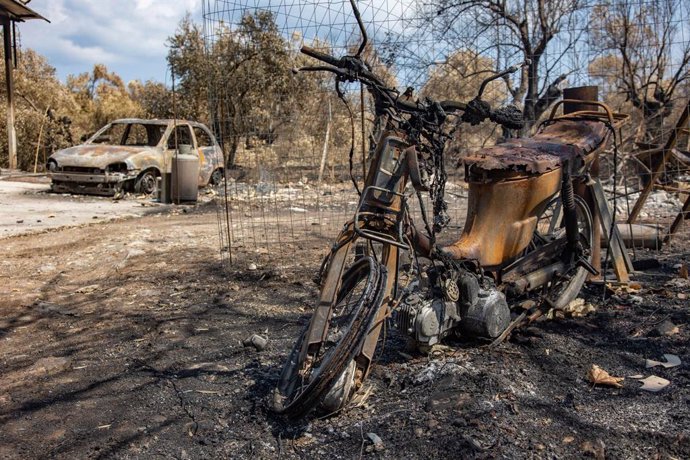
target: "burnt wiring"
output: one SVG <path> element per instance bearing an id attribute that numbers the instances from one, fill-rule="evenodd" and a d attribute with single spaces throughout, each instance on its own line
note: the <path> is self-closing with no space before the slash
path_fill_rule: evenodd
<path id="1" fill-rule="evenodd" d="M 348 156 L 349 160 L 349 175 L 351 180 L 358 195 L 361 197 L 361 191 L 354 176 L 354 163 L 355 141 L 355 128 L 354 113 L 351 108 L 349 103 L 340 87 L 341 80 L 340 78 L 336 78 L 335 86 L 338 97 L 344 104 L 348 112 L 351 126 L 351 144 Z"/>

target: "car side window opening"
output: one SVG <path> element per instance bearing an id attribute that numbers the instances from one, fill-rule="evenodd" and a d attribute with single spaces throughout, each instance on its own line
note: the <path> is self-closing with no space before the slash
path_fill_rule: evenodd
<path id="1" fill-rule="evenodd" d="M 116 123 L 111 125 L 104 131 L 100 134 L 92 142 L 97 144 L 116 145 L 121 145 L 127 126 L 127 124 L 120 123 Z"/>
<path id="2" fill-rule="evenodd" d="M 154 124 L 146 125 L 148 140 L 148 146 L 154 147 L 158 145 L 165 131 L 166 127 L 165 125 Z"/>
<path id="3" fill-rule="evenodd" d="M 177 125 L 173 131 L 170 135 L 168 139 L 168 149 L 175 149 L 176 145 L 188 145 L 193 146 L 192 134 L 189 125 Z"/>
<path id="4" fill-rule="evenodd" d="M 132 146 L 145 146 L 150 145 L 148 131 L 144 125 L 136 123 L 138 124 L 130 124 L 126 133 L 126 136 L 121 145 Z"/>
<path id="5" fill-rule="evenodd" d="M 213 142 L 208 132 L 200 127 L 194 127 L 193 129 L 197 141 L 198 147 L 208 147 L 213 146 Z"/>

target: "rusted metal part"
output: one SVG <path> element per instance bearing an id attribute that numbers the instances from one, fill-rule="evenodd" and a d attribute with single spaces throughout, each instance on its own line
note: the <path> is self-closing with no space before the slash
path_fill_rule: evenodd
<path id="1" fill-rule="evenodd" d="M 561 170 L 557 169 L 540 175 L 536 175 L 510 180 L 498 180 L 491 182 L 479 181 L 469 177 L 469 194 L 467 218 L 462 235 L 456 243 L 442 249 L 446 254 L 455 260 L 466 259 L 476 260 L 485 268 L 500 266 L 518 256 L 527 246 L 531 240 L 537 223 L 537 217 L 543 212 L 549 201 L 558 191 L 561 185 Z"/>
<path id="2" fill-rule="evenodd" d="M 391 244 L 403 249 L 410 249 L 404 241 L 402 223 L 404 192 L 409 176 L 409 171 L 407 155 L 416 155 L 415 149 L 408 149 L 409 145 L 402 135 L 394 131 L 390 131 L 383 134 L 382 139 L 378 142 L 356 213 L 354 230 L 357 235 L 364 238 L 386 244 Z"/>
<path id="3" fill-rule="evenodd" d="M 392 241 L 399 238 L 396 220 L 390 218 L 403 212 L 401 192 L 405 189 L 407 181 L 407 164 L 404 158 L 405 150 L 408 146 L 401 133 L 390 131 L 383 134 L 369 167 L 365 190 L 358 208 L 358 214 L 367 219 L 362 222 L 349 222 L 339 236 L 334 247 L 338 248 L 333 253 L 326 269 L 327 274 L 322 286 L 316 321 L 311 322 L 315 325 L 310 332 L 308 342 L 313 345 L 323 340 L 318 331 L 326 324 L 329 310 L 335 300 L 338 284 L 341 277 L 348 252 L 357 235 L 356 229 L 361 228 L 386 236 Z M 382 262 L 386 265 L 393 263 L 390 273 L 396 273 L 393 269 L 397 269 L 397 246 L 385 246 Z M 386 297 L 391 293 L 396 277 L 391 276 L 386 287 Z M 380 189 L 390 190 L 382 193 Z M 371 335 L 379 336 L 377 332 Z M 369 194 L 368 189 L 373 190 Z"/>
<path id="4" fill-rule="evenodd" d="M 390 131 L 383 134 L 378 144 L 370 165 L 366 181 L 366 187 L 376 187 L 387 191 L 378 191 L 369 196 L 362 195 L 362 201 L 360 208 L 380 209 L 396 213 L 402 209 L 402 201 L 400 195 L 403 191 L 407 180 L 407 163 L 404 157 L 409 144 L 405 140 L 404 133 Z"/>
<path id="5" fill-rule="evenodd" d="M 587 110 L 591 109 L 591 104 L 589 104 L 585 101 L 598 101 L 598 86 L 583 86 L 579 87 L 563 88 L 563 99 L 567 101 L 563 105 L 563 114 L 569 114 L 575 112 Z"/>
<path id="6" fill-rule="evenodd" d="M 395 245 L 385 246 L 381 259 L 382 264 L 386 266 L 387 272 L 391 275 L 387 278 L 382 305 L 378 312 L 374 322 L 374 326 L 369 332 L 362 347 L 362 351 L 356 359 L 358 364 L 358 368 L 362 369 L 364 379 L 368 375 L 373 359 L 381 329 L 390 311 L 391 304 L 396 297 L 397 283 L 398 279 L 397 275 L 399 260 L 399 249 Z"/>
<path id="7" fill-rule="evenodd" d="M 335 298 L 345 266 L 346 259 L 350 250 L 354 237 L 354 224 L 350 221 L 340 234 L 337 240 L 332 253 L 325 269 L 326 276 L 323 281 L 320 292 L 319 300 L 308 330 L 304 348 L 301 350 L 300 361 L 315 347 L 318 347 L 325 339 L 327 332 L 327 325 L 330 315 L 331 310 L 335 302 Z"/>
<path id="8" fill-rule="evenodd" d="M 545 125 L 537 134 L 530 138 L 517 139 L 482 150 L 466 158 L 465 163 L 472 169 L 480 169 L 486 171 L 500 171 L 511 170 L 531 174 L 538 174 L 558 169 L 567 161 L 582 159 L 602 145 L 609 131 L 604 123 L 598 121 L 561 119 L 549 125 Z"/>
<path id="9" fill-rule="evenodd" d="M 637 224 L 617 223 L 618 231 L 626 247 L 644 248 L 657 250 L 661 249 L 663 232 L 660 226 L 649 224 Z M 602 236 L 600 242 L 601 247 L 606 248 L 608 244 L 606 237 Z"/>
<path id="10" fill-rule="evenodd" d="M 671 237 L 676 233 L 681 224 L 685 220 L 690 219 L 690 194 L 686 200 L 680 212 L 678 213 L 670 227 L 669 230 L 664 239 L 665 244 L 669 242 Z"/>
<path id="11" fill-rule="evenodd" d="M 175 152 L 175 129 L 187 129 L 191 152 L 199 157 L 200 168 L 198 182 L 199 187 L 209 183 L 214 171 L 223 169 L 224 161 L 222 151 L 210 132 L 203 124 L 181 120 L 163 120 L 119 119 L 105 126 L 83 144 L 55 152 L 48 160 L 48 167 L 55 191 L 71 191 L 81 193 L 112 194 L 126 186 L 131 186 L 138 177 L 147 171 L 153 171 L 158 176 L 170 172 Z M 133 141 L 127 137 L 134 126 L 146 132 L 147 138 Z M 121 139 L 109 139 L 106 133 L 119 133 Z M 99 143 L 108 138 L 108 143 Z M 204 137 L 203 145 L 200 137 Z"/>
<path id="12" fill-rule="evenodd" d="M 585 199 L 590 210 L 592 210 L 592 238 L 594 242 L 599 241 L 603 235 L 600 214 L 596 210 L 596 198 L 591 184 L 581 183 L 576 193 Z M 592 244 L 591 250 L 592 252 L 592 266 L 600 275 L 588 274 L 588 281 L 597 280 L 601 278 L 601 245 L 596 244 Z M 599 173 L 599 160 L 597 157 L 590 167 L 590 172 L 593 178 L 597 178 Z M 594 182 L 591 178 L 589 182 Z"/>
<path id="13" fill-rule="evenodd" d="M 629 283 L 629 272 L 633 270 L 632 263 L 628 255 L 626 247 L 618 231 L 618 227 L 612 224 L 612 215 L 605 197 L 602 185 L 598 178 L 594 178 L 588 186 L 594 198 L 594 204 L 593 213 L 598 214 L 602 232 L 609 241 L 608 248 L 610 252 L 613 264 L 614 271 L 619 282 L 624 283 Z M 598 246 L 596 243 L 592 246 Z M 598 270 L 598 267 L 593 267 Z"/>
<path id="14" fill-rule="evenodd" d="M 528 274 L 512 283 L 513 295 L 520 295 L 543 286 L 548 282 L 552 280 L 556 275 L 564 273 L 568 267 L 562 261 L 558 261 L 538 269 Z"/>
<path id="15" fill-rule="evenodd" d="M 499 271 L 499 281 L 508 284 L 516 283 L 520 279 L 528 274 L 537 270 L 544 266 L 545 261 L 553 260 L 558 254 L 562 254 L 566 242 L 562 239 L 557 239 L 529 252 L 526 256 L 518 259 L 514 262 Z"/>

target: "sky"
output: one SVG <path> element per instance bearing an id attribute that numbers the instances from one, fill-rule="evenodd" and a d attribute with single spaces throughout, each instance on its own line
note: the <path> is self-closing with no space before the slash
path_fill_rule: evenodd
<path id="1" fill-rule="evenodd" d="M 166 41 L 174 33 L 181 18 L 189 11 L 198 23 L 202 22 L 202 0 L 32 0 L 28 6 L 52 22 L 33 20 L 18 24 L 21 47 L 33 49 L 47 58 L 49 62 L 57 71 L 58 78 L 64 82 L 67 75 L 91 71 L 95 63 L 102 63 L 122 77 L 126 83 L 132 80 L 153 80 L 171 84 L 167 67 L 166 56 L 168 51 Z"/>

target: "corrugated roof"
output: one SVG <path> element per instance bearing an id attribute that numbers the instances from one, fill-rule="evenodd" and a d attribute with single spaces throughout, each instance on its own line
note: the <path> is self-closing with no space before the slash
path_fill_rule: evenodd
<path id="1" fill-rule="evenodd" d="M 14 21 L 22 21 L 34 19 L 41 19 L 50 22 L 50 21 L 25 5 L 21 2 L 17 0 L 0 0 L 0 16 L 9 16 L 10 19 Z"/>

